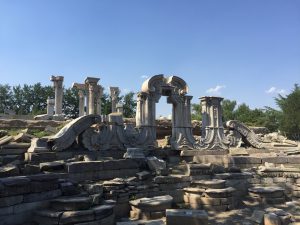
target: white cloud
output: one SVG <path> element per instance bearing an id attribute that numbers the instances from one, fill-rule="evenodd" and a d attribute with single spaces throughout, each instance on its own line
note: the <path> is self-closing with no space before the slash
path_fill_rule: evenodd
<path id="1" fill-rule="evenodd" d="M 129 89 L 125 88 L 121 91 L 126 94 L 129 93 Z"/>
<path id="2" fill-rule="evenodd" d="M 272 87 L 267 90 L 265 92 L 268 94 L 276 93 L 276 87 Z"/>
<path id="3" fill-rule="evenodd" d="M 140 76 L 141 79 L 146 79 L 150 76 L 145 75 Z"/>
<path id="4" fill-rule="evenodd" d="M 227 86 L 223 85 L 217 85 L 217 86 L 213 88 L 209 88 L 206 92 L 213 95 L 221 95 L 221 90 L 225 88 Z"/>
<path id="5" fill-rule="evenodd" d="M 265 93 L 270 94 L 282 94 L 280 95 L 286 94 L 286 90 L 285 89 L 281 89 L 274 87 L 270 87 L 269 89 L 265 91 Z"/>

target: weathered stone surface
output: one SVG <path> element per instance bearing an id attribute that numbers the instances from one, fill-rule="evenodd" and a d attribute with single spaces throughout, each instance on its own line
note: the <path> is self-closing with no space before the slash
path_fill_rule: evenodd
<path id="1" fill-rule="evenodd" d="M 6 207 L 15 205 L 20 203 L 23 202 L 23 195 L 18 195 L 14 196 L 4 197 L 0 198 L 0 207 Z"/>
<path id="2" fill-rule="evenodd" d="M 142 210 L 143 211 L 151 212 L 152 211 L 161 211 L 171 207 L 171 206 L 173 199 L 171 196 L 167 195 L 165 196 L 159 196 L 151 198 L 143 198 L 135 200 L 130 201 L 131 206 Z"/>
<path id="3" fill-rule="evenodd" d="M 96 221 L 97 220 L 100 220 L 109 216 L 113 214 L 114 209 L 114 205 L 99 205 L 101 206 L 97 206 L 92 208 L 94 212 L 95 216 Z"/>
<path id="4" fill-rule="evenodd" d="M 92 114 L 94 115 L 89 115 L 80 117 L 74 120 L 73 120 L 64 127 L 56 134 L 50 138 L 49 137 L 49 142 L 52 147 L 52 150 L 56 151 L 60 151 L 69 147 L 72 145 L 78 135 L 80 134 L 92 125 L 96 123 L 101 121 L 101 117 L 98 115 Z"/>
<path id="5" fill-rule="evenodd" d="M 175 183 L 186 182 L 190 182 L 191 178 L 189 176 L 183 175 L 172 175 L 170 176 L 157 176 L 154 178 L 154 182 L 158 184 L 167 183 L 173 184 Z"/>
<path id="6" fill-rule="evenodd" d="M 151 177 L 151 174 L 147 171 L 143 171 L 136 174 L 136 176 L 137 176 L 139 180 L 146 180 Z"/>
<path id="7" fill-rule="evenodd" d="M 208 223 L 208 217 L 207 213 L 203 210 L 195 210 L 175 209 L 167 209 L 166 212 L 166 224 L 169 225 L 181 225 L 185 224 L 192 225 L 207 225 Z"/>
<path id="8" fill-rule="evenodd" d="M 40 165 L 40 170 L 43 171 L 49 171 L 64 170 L 65 166 L 65 163 L 60 161 L 55 161 L 51 162 L 46 162 L 38 164 Z"/>
<path id="9" fill-rule="evenodd" d="M 264 217 L 264 225 L 281 225 L 281 223 L 280 219 L 277 215 L 273 213 L 268 213 L 270 214 L 265 214 Z"/>
<path id="10" fill-rule="evenodd" d="M 164 221 L 162 220 L 154 220 L 150 221 L 140 220 L 136 220 L 138 221 L 122 222 L 117 222 L 116 225 L 142 225 L 140 224 L 145 225 L 165 225 Z"/>
<path id="11" fill-rule="evenodd" d="M 32 212 L 39 209 L 39 210 L 44 208 L 48 207 L 49 203 L 48 201 L 37 201 L 39 202 L 24 203 L 13 206 L 14 208 L 14 214 L 17 214 L 25 212 Z"/>
<path id="12" fill-rule="evenodd" d="M 82 210 L 80 211 L 69 211 L 63 212 L 63 213 L 59 221 L 59 224 L 61 225 L 74 224 L 79 223 L 92 221 L 95 219 L 94 215 L 93 210 Z"/>
<path id="13" fill-rule="evenodd" d="M 8 135 L 5 136 L 0 138 L 0 146 L 5 144 L 11 141 L 12 139 L 13 141 L 13 137 Z"/>
<path id="14" fill-rule="evenodd" d="M 34 216 L 33 221 L 39 224 L 40 225 L 58 225 L 59 223 L 60 218 L 63 213 L 62 211 L 54 211 L 46 209 L 42 210 L 36 210 Z"/>
<path id="15" fill-rule="evenodd" d="M 147 164 L 150 170 L 155 171 L 163 170 L 166 169 L 166 162 L 163 160 L 159 159 L 155 157 L 147 157 Z"/>
<path id="16" fill-rule="evenodd" d="M 0 167 L 0 178 L 4 177 L 15 176 L 19 175 L 19 170 L 17 166 L 10 164 L 3 166 Z"/>
<path id="17" fill-rule="evenodd" d="M 56 189 L 58 190 L 54 190 L 38 193 L 33 193 L 24 195 L 24 203 L 31 202 L 41 201 L 46 200 L 52 199 L 58 197 L 62 195 L 62 193 L 60 189 Z"/>
<path id="18" fill-rule="evenodd" d="M 129 159 L 125 159 L 123 160 L 118 160 L 102 161 L 82 162 L 74 162 L 68 163 L 66 164 L 67 168 L 68 173 L 78 173 L 103 170 L 114 170 L 129 169 L 133 169 L 138 168 L 138 164 L 136 161 Z"/>
<path id="19" fill-rule="evenodd" d="M 235 191 L 235 189 L 231 187 L 227 187 L 229 188 L 217 189 L 212 189 L 210 188 L 205 190 L 205 195 L 209 197 L 215 198 L 216 196 L 216 198 L 231 197 L 233 192 Z"/>
<path id="20" fill-rule="evenodd" d="M 264 217 L 265 211 L 261 210 L 254 210 L 253 214 L 252 215 L 249 219 L 254 222 L 258 224 L 262 224 L 264 220 Z"/>
<path id="21" fill-rule="evenodd" d="M 226 181 L 224 180 L 213 179 L 211 180 L 196 180 L 191 182 L 191 186 L 196 187 L 203 188 L 207 188 L 220 189 L 225 188 L 225 185 Z"/>
<path id="22" fill-rule="evenodd" d="M 103 193 L 103 185 L 99 183 L 95 183 L 91 184 L 84 184 L 83 186 L 86 191 L 90 194 L 98 194 L 102 195 Z"/>
<path id="23" fill-rule="evenodd" d="M 58 198 L 50 201 L 51 208 L 55 209 L 56 210 L 69 211 L 84 210 L 89 209 L 92 205 L 92 199 L 89 197 L 61 197 L 63 198 Z"/>
<path id="24" fill-rule="evenodd" d="M 141 148 L 127 148 L 127 152 L 125 153 L 123 157 L 126 159 L 130 158 L 135 159 L 133 158 L 140 159 L 144 159 L 145 157 L 144 150 Z"/>

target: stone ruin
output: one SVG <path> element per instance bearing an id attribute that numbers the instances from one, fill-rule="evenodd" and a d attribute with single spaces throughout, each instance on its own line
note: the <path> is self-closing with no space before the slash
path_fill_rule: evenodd
<path id="1" fill-rule="evenodd" d="M 191 120 L 191 102 L 192 96 L 188 96 L 188 86 L 184 80 L 176 76 L 166 77 L 158 74 L 146 80 L 137 96 L 137 109 L 135 123 L 122 117 L 122 106 L 117 99 L 119 87 L 111 87 L 112 113 L 108 115 L 101 115 L 101 97 L 104 89 L 99 83 L 99 78 L 87 77 L 84 83 L 74 83 L 72 87 L 78 89 L 79 101 L 79 117 L 69 122 L 55 134 L 39 138 L 34 137 L 25 130 L 14 136 L 4 131 L 0 131 L 0 224 L 12 225 L 17 224 L 33 224 L 48 225 L 52 224 L 101 225 L 138 225 L 142 224 L 163 225 L 217 225 L 221 224 L 232 225 L 295 225 L 300 223 L 300 149 L 298 143 L 287 139 L 277 133 L 260 135 L 239 121 L 227 121 L 223 126 L 221 104 L 222 98 L 209 96 L 201 97 L 202 125 L 195 134 Z M 172 104 L 171 136 L 166 139 L 164 147 L 159 146 L 157 138 L 156 104 L 162 96 L 167 96 L 167 103 Z M 39 123 L 27 121 L 24 126 L 46 125 L 49 118 L 60 120 L 64 118 L 62 106 L 62 87 L 63 77 L 51 77 L 55 88 L 55 100 L 48 99 L 47 115 L 41 115 Z M 0 125 L 8 124 L 12 127 L 13 121 L 2 121 Z M 63 123 L 51 121 L 52 125 Z"/>

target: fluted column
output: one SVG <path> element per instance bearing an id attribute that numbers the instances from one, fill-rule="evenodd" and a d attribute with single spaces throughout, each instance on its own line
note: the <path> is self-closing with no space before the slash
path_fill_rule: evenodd
<path id="1" fill-rule="evenodd" d="M 85 98 L 84 100 L 85 96 L 83 90 L 78 90 L 79 102 L 79 117 L 83 116 L 84 114 L 84 102 Z"/>
<path id="2" fill-rule="evenodd" d="M 110 87 L 110 93 L 112 104 L 112 113 L 117 112 L 116 107 L 116 106 L 118 102 L 118 98 L 120 91 L 118 87 Z"/>
<path id="3" fill-rule="evenodd" d="M 55 91 L 55 114 L 58 115 L 62 114 L 62 109 L 63 91 L 63 83 L 64 77 L 62 76 L 52 76 L 50 80 L 54 82 L 53 83 Z"/>

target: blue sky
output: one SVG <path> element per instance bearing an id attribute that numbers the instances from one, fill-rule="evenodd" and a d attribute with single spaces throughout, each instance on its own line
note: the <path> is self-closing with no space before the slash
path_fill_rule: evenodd
<path id="1" fill-rule="evenodd" d="M 120 86 L 123 93 L 129 90 L 138 92 L 145 78 L 156 74 L 175 75 L 182 77 L 189 84 L 190 94 L 194 96 L 193 102 L 198 103 L 198 97 L 206 95 L 217 95 L 248 104 L 251 108 L 269 106 L 275 107 L 274 98 L 278 92 L 285 94 L 293 88 L 294 83 L 300 83 L 300 0 L 183 0 L 76 0 L 0 0 L 0 83 L 7 83 L 11 85 L 40 82 L 45 85 L 50 85 L 49 77 L 53 74 L 63 75 L 65 79 L 65 86 L 70 87 L 72 82 L 82 82 L 86 76 L 101 77 L 100 83 L 106 88 L 110 86 Z M 158 106 L 158 114 L 167 115 L 171 113 L 171 106 L 166 104 L 166 100 L 162 99 Z"/>

